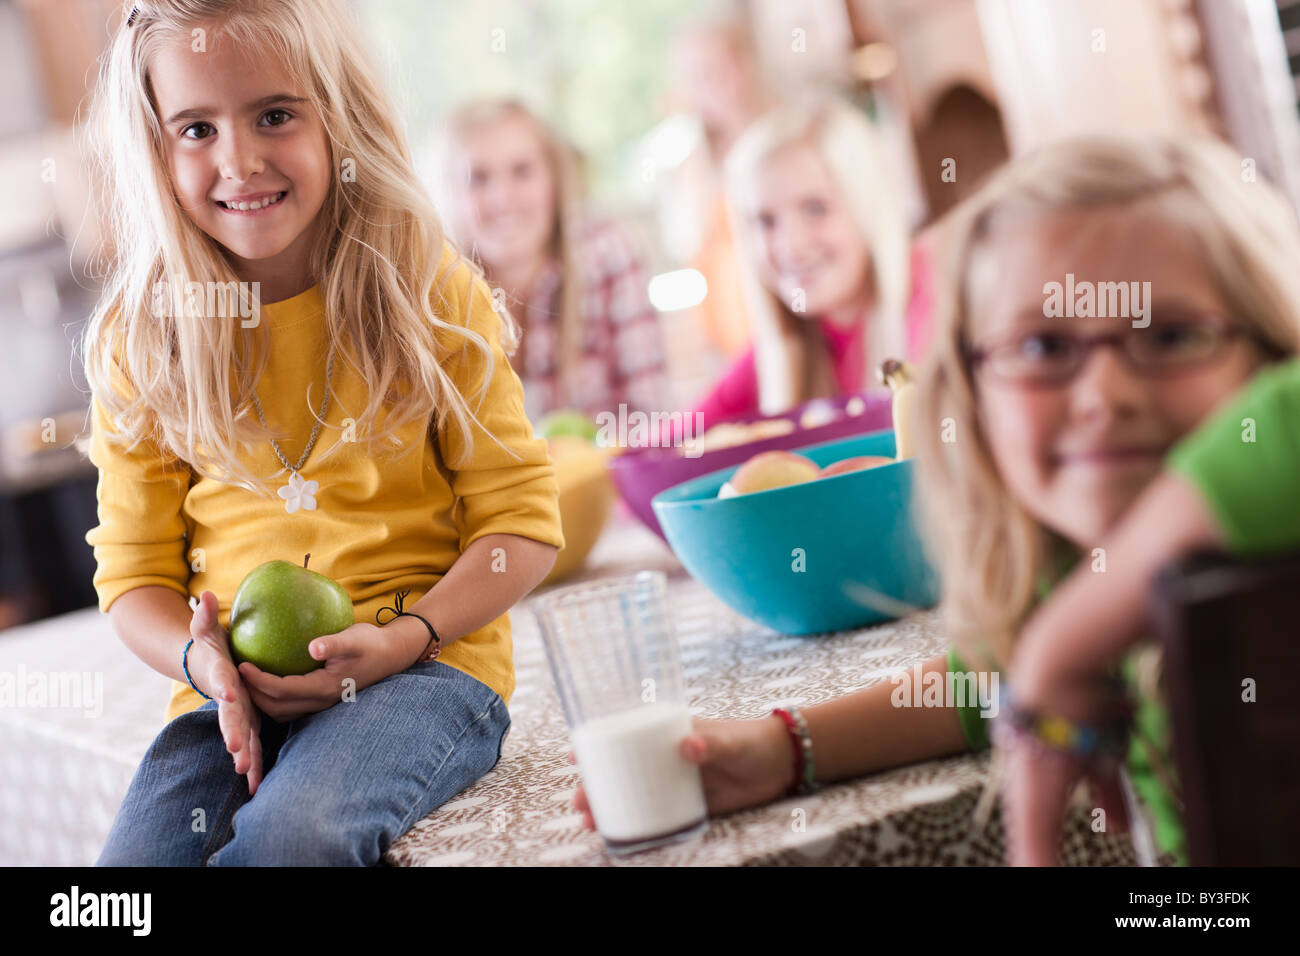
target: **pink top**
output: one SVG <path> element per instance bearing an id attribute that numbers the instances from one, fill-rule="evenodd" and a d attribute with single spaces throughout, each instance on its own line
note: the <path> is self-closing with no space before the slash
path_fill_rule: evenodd
<path id="1" fill-rule="evenodd" d="M 705 397 L 689 411 L 704 413 L 704 422 L 708 425 L 733 417 L 758 414 L 759 408 L 759 391 L 753 345 L 750 345 Z M 871 385 L 864 368 L 863 338 L 866 326 L 865 322 L 856 323 L 851 329 L 845 329 L 823 318 L 818 318 L 831 358 L 838 391 L 842 394 L 863 390 Z M 934 295 L 928 252 L 919 244 L 913 246 L 911 257 L 912 295 L 906 315 L 908 361 L 918 359 L 928 346 Z"/>

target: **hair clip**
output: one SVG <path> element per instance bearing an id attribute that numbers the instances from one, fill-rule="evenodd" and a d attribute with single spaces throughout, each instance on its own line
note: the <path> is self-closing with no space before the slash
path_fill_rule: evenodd
<path id="1" fill-rule="evenodd" d="M 129 28 L 133 26 L 138 12 L 138 5 L 133 5 L 132 9 L 126 21 L 126 26 Z"/>

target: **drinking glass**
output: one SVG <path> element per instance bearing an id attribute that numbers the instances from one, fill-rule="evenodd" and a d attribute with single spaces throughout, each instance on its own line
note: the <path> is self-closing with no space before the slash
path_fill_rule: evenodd
<path id="1" fill-rule="evenodd" d="M 676 639 L 666 603 L 667 579 L 662 572 L 644 571 L 585 583 L 545 593 L 532 603 L 569 731 L 577 763 L 595 824 L 611 853 L 625 854 L 698 836 L 707 828 L 706 806 L 699 768 L 679 755 L 681 742 L 691 731 L 691 716 L 684 697 Z"/>

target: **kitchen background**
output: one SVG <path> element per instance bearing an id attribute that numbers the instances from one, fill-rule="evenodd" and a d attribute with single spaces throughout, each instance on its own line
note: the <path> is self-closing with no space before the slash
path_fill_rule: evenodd
<path id="1" fill-rule="evenodd" d="M 916 229 L 930 229 L 989 170 L 1005 158 L 1052 139 L 1094 130 L 1211 132 L 1228 140 L 1295 200 L 1300 197 L 1300 149 L 1296 73 L 1300 65 L 1300 0 L 800 0 L 746 0 L 710 6 L 707 16 L 727 15 L 742 24 L 755 56 L 757 85 L 787 95 L 808 87 L 836 89 L 871 113 L 915 174 L 907 188 Z M 93 558 L 83 535 L 96 523 L 95 472 L 81 451 L 88 399 L 80 366 L 79 339 L 98 292 L 90 260 L 99 232 L 77 129 L 103 46 L 124 13 L 117 0 L 0 0 L 0 629 L 93 604 Z M 481 0 L 471 5 L 441 0 L 351 0 L 406 107 L 412 142 L 425 158 L 448 111 L 461 100 L 480 95 L 518 94 L 581 148 L 592 193 L 601 207 L 633 228 L 657 274 L 679 275 L 694 262 L 708 227 L 706 203 L 689 200 L 707 144 L 700 119 L 709 91 L 675 84 L 672 51 L 686 25 L 699 21 L 701 4 L 687 0 Z M 704 326 L 698 283 L 684 282 L 652 295 L 664 325 L 675 398 L 687 405 L 739 343 Z M 958 183 L 945 183 L 936 172 L 950 156 L 962 166 Z"/>

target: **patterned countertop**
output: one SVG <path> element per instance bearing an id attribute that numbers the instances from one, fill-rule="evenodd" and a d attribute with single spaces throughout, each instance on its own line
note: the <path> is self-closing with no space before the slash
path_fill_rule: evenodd
<path id="1" fill-rule="evenodd" d="M 525 602 L 512 613 L 518 685 L 511 704 L 512 728 L 498 766 L 479 782 L 431 814 L 390 847 L 384 862 L 395 865 L 584 865 L 607 866 L 915 864 L 994 865 L 1002 862 L 1002 829 L 996 811 L 983 829 L 974 824 L 973 813 L 987 777 L 988 755 L 967 755 L 899 768 L 827 787 L 820 792 L 714 818 L 702 838 L 617 859 L 605 853 L 600 837 L 579 827 L 580 817 L 568 808 L 579 773 L 568 760 L 568 737 L 535 621 Z M 942 651 L 946 647 L 934 612 L 859 630 L 807 637 L 782 636 L 733 613 L 683 571 L 665 544 L 625 517 L 609 527 L 581 575 L 563 584 L 653 567 L 669 573 L 669 605 L 676 624 L 687 695 L 694 715 L 713 718 L 757 718 L 784 704 L 811 705 L 865 687 Z M 1134 857 L 1127 839 L 1092 832 L 1083 807 L 1076 807 L 1068 823 L 1062 857 L 1068 863 L 1133 865 Z"/>

